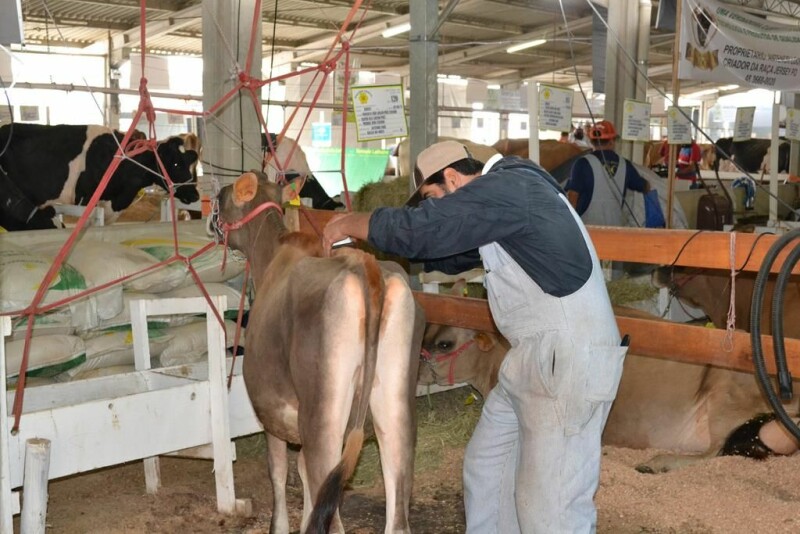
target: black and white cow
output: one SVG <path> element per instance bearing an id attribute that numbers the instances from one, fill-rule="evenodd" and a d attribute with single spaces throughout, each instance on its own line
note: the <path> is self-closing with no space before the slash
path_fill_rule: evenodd
<path id="1" fill-rule="evenodd" d="M 720 161 L 732 159 L 745 171 L 753 173 L 760 171 L 771 144 L 771 139 L 750 139 L 734 142 L 732 137 L 718 139 L 715 143 L 717 150 L 717 158 L 714 166 L 715 170 L 719 170 Z M 788 172 L 790 143 L 782 137 L 779 143 L 778 173 Z"/>
<path id="2" fill-rule="evenodd" d="M 0 127 L 0 146 L 8 146 L 0 158 L 0 166 L 9 178 L 34 205 L 43 208 L 56 203 L 76 205 L 86 205 L 94 194 L 117 151 L 122 134 L 104 126 L 84 125 L 58 125 L 52 126 L 16 123 Z M 110 203 L 110 213 L 107 219 L 112 220 L 132 203 L 140 189 L 156 184 L 168 190 L 168 184 L 161 176 L 161 172 L 152 149 L 122 161 L 99 199 Z M 185 203 L 195 202 L 200 199 L 195 180 L 189 167 L 198 160 L 196 152 L 184 148 L 183 139 L 173 137 L 157 144 L 158 155 L 174 185 L 176 198 Z"/>
<path id="3" fill-rule="evenodd" d="M 9 231 L 14 231 L 32 229 L 42 229 L 57 228 L 54 219 L 56 215 L 54 207 L 48 206 L 41 209 L 29 200 L 9 177 L 0 168 L 0 227 Z"/>

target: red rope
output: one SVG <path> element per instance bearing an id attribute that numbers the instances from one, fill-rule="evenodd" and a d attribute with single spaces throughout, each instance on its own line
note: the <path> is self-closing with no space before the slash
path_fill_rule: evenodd
<path id="1" fill-rule="evenodd" d="M 430 351 L 423 349 L 421 350 L 420 354 L 423 360 L 428 363 L 438 363 L 449 360 L 448 375 L 448 385 L 453 385 L 455 378 L 454 374 L 455 370 L 456 359 L 468 348 L 476 341 L 471 339 L 460 346 L 456 349 L 448 353 L 442 354 L 434 358 Z"/>

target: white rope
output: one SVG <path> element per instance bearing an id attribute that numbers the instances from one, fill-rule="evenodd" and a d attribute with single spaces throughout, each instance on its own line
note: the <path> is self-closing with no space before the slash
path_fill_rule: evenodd
<path id="1" fill-rule="evenodd" d="M 730 245 L 729 252 L 731 277 L 730 286 L 730 299 L 726 327 L 726 334 L 724 338 L 723 347 L 726 352 L 731 352 L 733 348 L 733 337 L 736 321 L 736 312 L 735 314 L 736 305 L 735 301 L 736 297 L 735 285 L 737 272 L 735 263 L 736 259 L 735 248 L 736 236 L 736 232 L 730 232 Z"/>

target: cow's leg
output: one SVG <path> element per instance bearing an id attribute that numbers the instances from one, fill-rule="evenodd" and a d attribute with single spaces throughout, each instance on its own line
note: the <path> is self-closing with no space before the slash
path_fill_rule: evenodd
<path id="1" fill-rule="evenodd" d="M 310 490 L 309 488 L 305 456 L 302 449 L 298 454 L 297 461 L 298 470 L 303 486 L 303 511 L 300 532 L 305 532 L 306 530 L 313 506 Z"/>
<path id="2" fill-rule="evenodd" d="M 370 399 L 370 406 L 375 430 L 378 441 L 386 495 L 386 533 L 410 533 L 408 518 L 413 475 L 414 451 L 416 428 L 414 410 L 418 356 L 421 339 L 414 339 L 415 306 L 412 296 L 404 282 L 396 277 L 388 277 L 386 284 L 386 294 L 382 320 L 376 376 Z"/>
<path id="3" fill-rule="evenodd" d="M 316 369 L 312 378 L 303 384 L 303 390 L 299 392 L 299 430 L 304 453 L 308 486 L 311 500 L 316 504 L 318 493 L 326 478 L 341 461 L 345 432 L 351 412 L 357 381 L 361 378 L 365 352 L 364 327 L 366 308 L 361 282 L 357 277 L 348 276 L 339 282 L 342 286 L 340 291 L 329 290 L 323 305 L 323 318 L 321 344 L 317 343 L 310 335 L 298 340 L 298 360 L 307 362 L 307 369 Z M 330 532 L 344 532 L 337 509 L 330 528 Z"/>
<path id="4" fill-rule="evenodd" d="M 289 522 L 286 495 L 286 486 L 288 470 L 287 447 L 286 442 L 266 432 L 268 463 L 273 496 L 273 507 L 270 528 L 270 534 L 289 534 Z"/>

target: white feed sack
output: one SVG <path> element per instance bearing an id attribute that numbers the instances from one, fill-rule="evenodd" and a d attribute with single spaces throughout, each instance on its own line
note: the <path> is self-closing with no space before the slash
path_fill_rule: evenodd
<path id="1" fill-rule="evenodd" d="M 135 360 L 134 356 L 133 335 L 129 327 L 95 333 L 90 337 L 84 339 L 86 357 L 85 361 L 67 370 L 57 378 L 61 381 L 67 381 L 85 373 L 90 370 L 123 365 L 133 365 Z M 167 346 L 172 337 L 165 329 L 157 328 L 148 330 L 149 347 L 151 358 L 157 358 Z"/>
<path id="2" fill-rule="evenodd" d="M 71 335 L 46 335 L 32 338 L 29 353 L 27 376 L 51 377 L 61 373 L 84 362 L 86 358 L 86 351 L 84 342 L 80 337 Z M 24 352 L 25 339 L 20 339 L 6 342 L 6 370 L 9 378 L 13 378 L 18 376 Z"/>
<path id="3" fill-rule="evenodd" d="M 111 242 L 83 239 L 75 243 L 67 261 L 83 274 L 86 279 L 97 286 L 137 273 L 156 264 L 160 261 L 144 251 Z M 168 265 L 123 281 L 114 298 L 113 304 L 109 301 L 109 306 L 100 317 L 104 320 L 122 312 L 122 289 L 145 292 L 158 293 L 179 287 L 185 281 L 185 272 L 180 265 Z M 60 245 L 55 243 L 36 246 L 36 250 L 53 253 L 60 249 Z"/>
<path id="4" fill-rule="evenodd" d="M 243 272 L 245 263 L 244 258 L 237 254 L 228 253 L 225 259 L 224 246 L 216 245 L 190 261 L 202 283 L 223 282 L 237 276 Z M 123 241 L 124 245 L 131 246 L 148 253 L 160 260 L 165 260 L 175 255 L 175 246 L 172 235 L 149 235 Z M 178 252 L 183 256 L 188 258 L 210 243 L 209 239 L 192 236 L 178 236 Z M 186 274 L 185 285 L 194 284 L 194 280 L 185 265 L 181 264 Z M 223 269 L 223 258 L 225 260 Z"/>
<path id="5" fill-rule="evenodd" d="M 222 314 L 227 319 L 236 319 L 241 298 L 241 292 L 223 283 L 206 283 L 203 287 L 210 297 L 222 296 L 226 296 L 226 308 Z M 203 291 L 198 285 L 191 285 L 172 290 L 159 295 L 160 297 L 169 298 L 174 297 L 178 298 L 199 297 L 203 297 Z M 244 300 L 244 310 L 250 309 L 247 299 Z"/>
<path id="6" fill-rule="evenodd" d="M 208 351 L 208 344 L 205 319 L 204 321 L 166 329 L 172 338 L 160 354 L 160 364 L 165 367 L 193 363 L 205 359 Z M 232 348 L 236 330 L 236 321 L 225 320 L 226 348 Z M 240 334 L 239 344 L 244 347 L 245 331 L 244 327 Z"/>
<path id="7" fill-rule="evenodd" d="M 37 291 L 53 263 L 51 258 L 9 243 L 3 243 L 3 251 L 0 255 L 0 312 L 4 313 L 23 310 L 31 304 Z M 71 265 L 64 263 L 56 274 L 39 305 L 51 304 L 74 296 L 90 287 L 90 285 L 81 273 Z M 94 298 L 89 297 L 68 303 L 72 325 L 78 327 L 88 327 L 96 324 L 96 303 Z"/>

